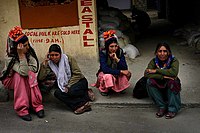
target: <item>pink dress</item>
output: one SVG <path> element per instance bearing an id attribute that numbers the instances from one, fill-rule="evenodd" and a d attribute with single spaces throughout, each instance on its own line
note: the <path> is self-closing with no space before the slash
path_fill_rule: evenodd
<path id="1" fill-rule="evenodd" d="M 2 81 L 3 85 L 8 89 L 14 89 L 14 108 L 16 112 L 19 116 L 23 116 L 29 114 L 29 110 L 30 106 L 32 107 L 35 112 L 37 112 L 41 110 L 43 110 L 42 100 L 42 96 L 40 90 L 39 91 L 37 80 L 36 73 L 29 71 L 27 77 L 22 76 L 18 73 L 16 72 L 11 76 L 13 77 L 8 77 Z"/>
<path id="2" fill-rule="evenodd" d="M 111 74 L 105 74 L 102 72 L 101 71 L 98 75 L 97 81 L 96 84 L 92 85 L 92 86 L 96 86 L 98 88 L 100 92 L 108 92 L 109 90 L 110 89 L 111 89 L 116 92 L 120 92 L 128 88 L 130 85 L 128 77 L 124 75 L 114 76 Z"/>

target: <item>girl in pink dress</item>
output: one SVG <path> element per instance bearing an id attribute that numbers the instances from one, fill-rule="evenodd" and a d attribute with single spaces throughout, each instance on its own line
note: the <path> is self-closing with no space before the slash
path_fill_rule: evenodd
<path id="1" fill-rule="evenodd" d="M 100 51 L 100 68 L 97 74 L 97 81 L 95 85 L 99 90 L 101 94 L 101 95 L 106 96 L 108 95 L 110 90 L 112 90 L 115 92 L 119 92 L 124 93 L 124 90 L 128 88 L 130 85 L 129 80 L 131 76 L 131 72 L 128 69 L 128 67 L 124 56 L 123 51 L 118 45 L 117 37 L 114 30 L 109 30 L 111 31 L 104 32 L 105 46 L 105 48 Z"/>
<path id="2" fill-rule="evenodd" d="M 37 73 L 39 68 L 38 59 L 34 50 L 30 45 L 28 39 L 28 38 L 22 31 L 21 27 L 17 26 L 10 30 L 7 42 L 7 51 L 6 49 L 7 55 L 5 65 L 5 67 L 0 78 L 3 84 L 6 89 L 14 89 L 14 108 L 18 116 L 24 120 L 29 121 L 33 120 L 32 119 L 29 113 L 29 109 L 31 108 L 35 111 L 36 115 L 40 118 L 44 118 L 44 110 L 42 102 L 42 97 L 39 88 L 38 89 L 37 77 L 36 73 Z"/>

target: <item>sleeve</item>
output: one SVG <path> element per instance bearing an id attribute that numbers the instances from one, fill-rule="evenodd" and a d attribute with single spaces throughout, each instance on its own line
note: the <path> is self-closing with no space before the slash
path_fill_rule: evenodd
<path id="1" fill-rule="evenodd" d="M 118 69 L 121 70 L 128 70 L 128 68 L 125 57 L 122 51 L 121 55 L 120 60 L 118 63 Z"/>
<path id="2" fill-rule="evenodd" d="M 76 60 L 71 56 L 67 55 L 68 57 L 69 62 L 72 75 L 71 73 L 71 77 L 68 84 L 69 87 L 75 83 L 82 78 L 84 78 L 84 76 L 81 71 L 78 65 Z"/>
<path id="3" fill-rule="evenodd" d="M 179 61 L 175 58 L 174 58 L 171 64 L 171 67 L 168 69 L 157 69 L 157 73 L 160 74 L 164 75 L 165 76 L 173 77 L 177 77 L 179 70 Z"/>
<path id="4" fill-rule="evenodd" d="M 40 81 L 44 80 L 51 71 L 50 67 L 47 65 L 43 65 L 43 63 L 41 63 L 40 68 L 38 75 L 38 81 Z"/>
<path id="5" fill-rule="evenodd" d="M 179 69 L 179 63 L 177 59 L 175 58 L 174 58 L 171 64 L 171 68 L 167 69 L 160 69 L 156 67 L 154 59 L 150 61 L 150 63 L 148 65 L 147 69 L 156 69 L 156 73 L 152 74 L 145 74 L 145 77 L 149 78 L 162 79 L 163 79 L 164 76 L 175 77 L 177 77 Z"/>
<path id="6" fill-rule="evenodd" d="M 107 63 L 107 59 L 105 54 L 101 51 L 100 54 L 100 68 L 104 74 L 108 74 L 119 75 L 120 74 L 120 70 L 115 70 L 109 67 Z"/>
<path id="7" fill-rule="evenodd" d="M 158 73 L 150 74 L 144 73 L 144 76 L 148 78 L 161 79 L 163 79 L 163 75 Z M 155 58 L 151 60 L 148 65 L 146 69 L 156 69 L 155 60 Z"/>
<path id="8" fill-rule="evenodd" d="M 32 72 L 37 72 L 37 62 L 35 58 L 31 56 L 30 55 L 30 59 L 28 64 L 29 68 L 29 70 L 34 71 Z"/>
<path id="9" fill-rule="evenodd" d="M 30 70 L 34 72 L 38 71 L 37 70 L 37 61 L 31 56 L 30 55 L 30 59 L 28 63 L 26 58 L 22 59 L 19 60 L 19 62 L 15 62 L 14 67 L 13 65 L 13 70 L 17 72 L 21 75 L 24 76 L 28 76 L 28 71 Z"/>
<path id="10" fill-rule="evenodd" d="M 4 62 L 4 66 L 1 72 L 0 73 L 0 77 L 1 79 L 4 75 L 4 74 L 8 68 L 8 66 L 9 62 L 13 59 L 11 58 L 6 56 L 4 59 L 5 61 Z M 2 66 L 3 66 L 3 65 L 2 64 Z"/>

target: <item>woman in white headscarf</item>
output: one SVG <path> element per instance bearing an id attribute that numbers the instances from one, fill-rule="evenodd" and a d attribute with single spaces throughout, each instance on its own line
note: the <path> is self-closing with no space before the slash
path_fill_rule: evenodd
<path id="1" fill-rule="evenodd" d="M 88 89 L 88 82 L 87 80 L 81 72 L 81 71 L 76 61 L 72 56 L 65 54 L 62 53 L 61 47 L 57 44 L 52 44 L 49 49 L 48 55 L 46 59 L 42 62 L 40 70 L 38 76 L 39 86 L 41 87 L 41 91 L 46 93 L 50 91 L 53 92 L 54 96 L 63 102 L 74 111 L 75 114 L 80 114 L 91 110 L 91 106 L 89 102 L 94 100 L 94 94 L 91 89 Z M 54 90 L 56 91 L 51 91 Z"/>

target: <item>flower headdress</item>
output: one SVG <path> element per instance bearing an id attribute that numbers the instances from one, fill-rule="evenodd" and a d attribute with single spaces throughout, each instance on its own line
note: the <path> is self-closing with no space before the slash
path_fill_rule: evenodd
<path id="1" fill-rule="evenodd" d="M 22 28 L 18 26 L 16 26 L 10 30 L 8 34 L 7 43 L 7 50 L 6 48 L 7 55 L 8 57 L 12 57 L 12 58 L 8 64 L 7 68 L 3 74 L 0 78 L 0 80 L 1 80 L 5 79 L 12 69 L 16 61 L 20 62 L 19 61 L 19 59 L 17 51 L 17 45 L 20 43 L 24 44 L 24 43 L 28 41 L 28 37 L 22 32 Z M 36 72 L 38 72 L 39 68 L 39 62 L 36 54 L 34 50 L 30 45 L 28 42 L 29 47 L 28 54 L 26 54 L 27 61 L 29 62 L 29 58 L 30 54 L 33 58 L 35 58 L 37 63 L 37 67 Z"/>
<path id="2" fill-rule="evenodd" d="M 106 41 L 111 38 L 114 37 L 116 37 L 115 33 L 117 32 L 114 30 L 108 30 L 110 31 L 105 31 L 103 34 L 104 40 Z"/>
<path id="3" fill-rule="evenodd" d="M 17 45 L 18 43 L 22 43 L 24 44 L 27 40 L 28 42 L 28 37 L 22 32 L 22 28 L 18 26 L 16 26 L 10 30 L 8 34 L 7 45 L 7 54 L 8 56 L 12 56 L 12 57 L 16 56 L 16 55 L 17 50 L 16 52 Z"/>
<path id="4" fill-rule="evenodd" d="M 18 26 L 15 26 L 15 27 L 11 29 L 8 35 L 11 40 L 16 42 L 22 38 L 25 34 L 22 32 L 22 28 Z"/>

